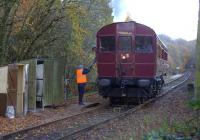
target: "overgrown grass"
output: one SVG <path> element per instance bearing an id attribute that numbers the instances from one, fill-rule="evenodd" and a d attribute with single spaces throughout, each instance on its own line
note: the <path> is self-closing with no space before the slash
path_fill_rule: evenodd
<path id="1" fill-rule="evenodd" d="M 196 139 L 194 140 L 199 140 L 200 136 L 200 126 L 198 122 L 199 116 L 198 118 L 194 118 L 190 120 L 186 121 L 178 122 L 174 122 L 170 125 L 167 121 L 163 122 L 163 126 L 161 126 L 161 128 L 157 130 L 153 130 L 153 131 L 143 136 L 143 140 L 191 140 Z"/>
<path id="2" fill-rule="evenodd" d="M 169 123 L 166 119 L 163 123 L 163 124 L 159 130 L 154 130 L 143 137 L 143 140 L 200 140 L 200 100 L 194 100 L 194 97 L 192 100 L 188 102 L 189 107 L 193 109 L 195 113 L 195 114 L 192 119 L 191 119 L 184 121 L 175 122 Z M 190 92 L 189 90 L 189 94 L 191 94 Z"/>

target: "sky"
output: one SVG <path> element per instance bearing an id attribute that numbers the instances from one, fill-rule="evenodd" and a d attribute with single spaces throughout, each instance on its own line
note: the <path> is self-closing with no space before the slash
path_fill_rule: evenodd
<path id="1" fill-rule="evenodd" d="M 156 31 L 157 34 L 164 34 L 169 36 L 174 39 L 176 39 L 180 38 L 188 40 L 192 40 L 196 39 L 197 34 L 198 12 L 198 0 L 112 0 L 111 5 L 113 7 L 113 11 L 114 19 L 115 22 L 124 21 L 128 14 L 134 21 L 135 21 L 146 25 L 152 28 Z"/>

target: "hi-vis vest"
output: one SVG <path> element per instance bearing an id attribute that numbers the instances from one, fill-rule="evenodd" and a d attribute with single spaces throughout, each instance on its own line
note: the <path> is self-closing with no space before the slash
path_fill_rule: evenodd
<path id="1" fill-rule="evenodd" d="M 87 79 L 86 74 L 82 74 L 83 68 L 79 69 L 77 69 L 76 72 L 77 79 L 77 83 L 86 83 L 87 81 Z"/>

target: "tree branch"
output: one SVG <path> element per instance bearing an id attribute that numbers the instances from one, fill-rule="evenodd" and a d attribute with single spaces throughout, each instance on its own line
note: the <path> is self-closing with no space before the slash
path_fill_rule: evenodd
<path id="1" fill-rule="evenodd" d="M 65 17 L 58 17 L 60 18 L 56 18 L 52 20 L 48 26 L 45 27 L 47 28 L 44 28 L 41 32 L 36 35 L 36 36 L 31 42 L 25 53 L 25 54 L 29 54 L 31 52 L 32 48 L 31 46 L 33 46 L 36 41 L 47 31 L 48 31 L 48 28 L 49 30 L 52 26 L 54 22 L 57 22 L 63 18 Z"/>

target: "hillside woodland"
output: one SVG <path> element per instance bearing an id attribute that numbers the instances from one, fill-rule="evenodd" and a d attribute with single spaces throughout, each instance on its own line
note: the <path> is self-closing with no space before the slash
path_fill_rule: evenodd
<path id="1" fill-rule="evenodd" d="M 183 71 L 187 68 L 189 68 L 194 67 L 195 63 L 195 56 L 196 40 L 188 41 L 187 41 L 183 39 L 176 39 L 174 40 L 169 37 L 170 36 L 163 35 L 159 35 L 159 37 L 167 47 L 168 49 L 168 59 L 170 67 L 169 69 L 170 73 L 174 74 L 174 73 L 178 72 L 182 72 Z"/>

